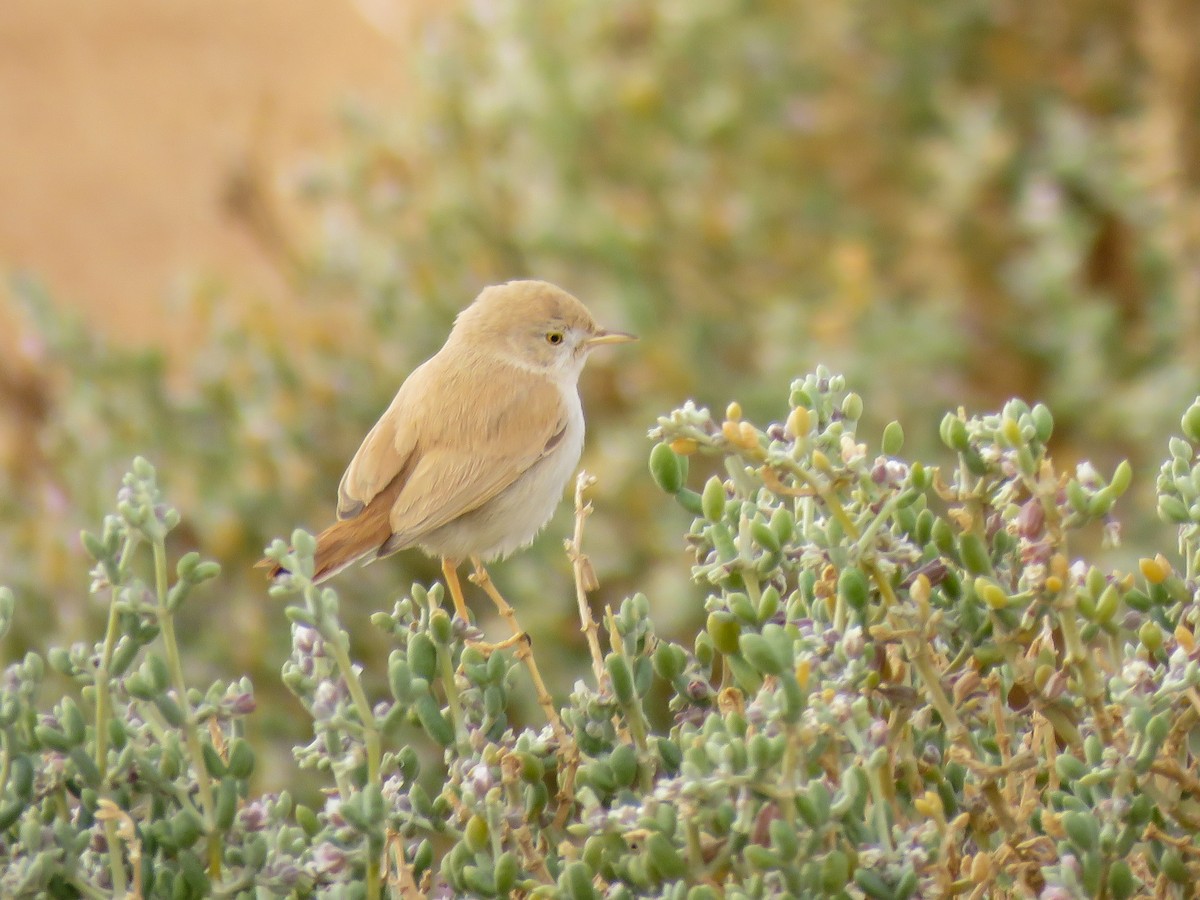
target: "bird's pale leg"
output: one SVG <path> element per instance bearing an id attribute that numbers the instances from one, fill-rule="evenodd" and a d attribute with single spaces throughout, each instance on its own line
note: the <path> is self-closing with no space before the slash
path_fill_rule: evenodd
<path id="1" fill-rule="evenodd" d="M 482 562 L 478 557 L 472 557 L 471 561 L 475 571 L 469 579 L 483 589 L 492 600 L 502 617 L 507 621 L 513 633 L 513 637 L 494 647 L 516 645 L 515 655 L 526 665 L 534 685 L 539 704 L 546 714 L 561 748 L 568 747 L 567 739 L 561 721 L 532 654 L 530 637 L 519 626 L 514 611 L 496 588 Z"/>
<path id="2" fill-rule="evenodd" d="M 449 558 L 442 558 L 441 563 L 445 582 L 453 601 L 456 613 L 465 623 L 471 623 L 457 572 L 457 561 Z"/>
<path id="3" fill-rule="evenodd" d="M 442 564 L 443 574 L 454 604 L 457 616 L 461 618 L 465 623 L 470 623 L 469 613 L 465 604 L 465 600 L 457 573 L 457 561 L 447 558 L 442 558 Z M 512 646 L 522 640 L 523 634 L 517 634 L 510 638 L 495 644 L 481 641 L 467 640 L 468 644 L 481 650 L 486 653 Z M 472 575 L 471 579 L 474 583 L 478 583 L 477 576 Z"/>

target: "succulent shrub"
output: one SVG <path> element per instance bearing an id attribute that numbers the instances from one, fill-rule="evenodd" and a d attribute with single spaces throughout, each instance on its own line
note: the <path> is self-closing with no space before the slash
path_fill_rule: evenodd
<path id="1" fill-rule="evenodd" d="M 537 666 L 538 646 L 518 637 L 495 644 L 447 610 L 442 585 L 419 586 L 370 618 L 391 655 L 376 671 L 359 663 L 334 588 L 311 583 L 313 538 L 301 530 L 270 550 L 291 572 L 270 589 L 286 604 L 293 648 L 282 678 L 310 718 L 311 738 L 294 748 L 295 759 L 323 784 L 320 793 L 262 792 L 246 727 L 256 711 L 246 679 L 189 688 L 176 614 L 215 583 L 216 565 L 190 553 L 168 560 L 168 536 L 179 522 L 145 460 L 136 461 L 99 533 L 84 535 L 95 595 L 107 601 L 108 625 L 102 641 L 30 653 L 7 667 L 0 683 L 0 891 L 6 896 L 664 897 L 1188 897 L 1200 877 L 1200 650 L 1196 645 L 1200 512 L 1200 401 L 1186 412 L 1157 482 L 1160 515 L 1179 526 L 1180 551 L 1143 558 L 1136 573 L 1104 571 L 1077 557 L 1073 541 L 1090 529 L 1119 538 L 1113 507 L 1133 476 L 1124 462 L 1107 477 L 1086 463 L 1059 472 L 1046 450 L 1055 423 L 1046 407 L 1013 400 L 994 415 L 947 414 L 939 431 L 952 459 L 938 466 L 904 458 L 902 426 L 892 422 L 873 440 L 857 433 L 864 405 L 840 377 L 823 370 L 794 382 L 779 420 L 759 427 L 733 402 L 721 416 L 690 403 L 657 421 L 649 467 L 654 480 L 695 518 L 686 538 L 704 608 L 703 626 L 681 642 L 655 630 L 655 600 L 638 592 L 592 619 L 593 574 L 583 548 L 587 478 L 576 489 L 576 531 L 567 545 L 588 655 L 568 696 L 549 697 Z M 689 461 L 707 453 L 722 467 L 702 484 L 688 481 Z M 8 591 L 0 594 L 0 625 L 25 612 Z M 550 597 L 510 597 L 523 621 Z M 529 705 L 543 712 L 535 726 L 516 713 Z"/>
<path id="2" fill-rule="evenodd" d="M 1200 705 L 1194 567 L 1200 404 L 1189 409 L 1159 481 L 1160 510 L 1181 525 L 1182 572 L 1161 555 L 1141 561 L 1139 575 L 1102 571 L 1072 556 L 1071 538 L 1082 529 L 1099 526 L 1114 541 L 1119 530 L 1110 510 L 1133 476 L 1126 462 L 1106 479 L 1088 464 L 1059 473 L 1045 450 L 1054 424 L 1047 408 L 1012 400 L 996 415 L 948 414 L 939 433 L 958 461 L 944 470 L 901 459 L 902 426 L 886 426 L 876 452 L 855 433 L 863 401 L 823 371 L 793 384 L 787 418 L 761 429 L 743 420 L 735 403 L 721 421 L 690 405 L 660 420 L 652 463 L 659 483 L 697 515 L 690 537 L 698 558 L 693 574 L 711 586 L 706 627 L 692 651 L 698 661 L 721 657 L 722 685 L 735 699 L 723 730 L 711 716 L 704 723 L 737 748 L 734 768 L 704 740 L 694 762 L 724 786 L 709 802 L 730 804 L 759 831 L 740 835 L 744 878 L 796 894 L 846 891 L 871 897 L 952 895 L 1076 897 L 1183 896 L 1195 879 Z M 728 786 L 751 772 L 749 746 L 766 734 L 794 756 L 745 794 Z M 703 449 L 723 454 L 727 470 L 695 492 L 682 483 L 685 459 Z"/>
<path id="3" fill-rule="evenodd" d="M 1040 5 L 934 0 L 818 4 L 613 0 L 499 1 L 441 4 L 403 54 L 417 77 L 395 109 L 348 112 L 347 143 L 328 165 L 262 175 L 229 201 L 279 267 L 287 306 L 249 296 L 234 272 L 179 279 L 163 302 L 165 344 L 133 348 L 72 317 L 24 278 L 0 287 L 12 351 L 0 359 L 0 550 L 9 584 L 41 601 L 49 623 L 17 617 L 9 640 L 23 649 L 81 640 L 103 622 L 76 573 L 88 563 L 72 535 L 100 520 L 133 452 L 155 460 L 183 516 L 168 551 L 196 550 L 223 563 L 206 603 L 181 608 L 182 629 L 208 640 L 191 660 L 212 675 L 228 667 L 254 678 L 279 759 L 297 737 L 277 713 L 291 701 L 266 663 L 289 651 L 267 605 L 243 601 L 262 587 L 250 565 L 272 535 L 324 524 L 340 470 L 405 375 L 443 339 L 452 316 L 484 283 L 526 274 L 556 279 L 644 338 L 639 354 L 594 363 L 583 385 L 591 435 L 585 465 L 601 478 L 589 543 L 607 604 L 642 586 L 672 629 L 695 625 L 666 604 L 689 591 L 686 574 L 667 553 L 686 521 L 678 509 L 666 515 L 644 488 L 642 423 L 687 395 L 712 406 L 736 395 L 753 418 L 769 416 L 780 384 L 818 357 L 835 363 L 871 401 L 865 428 L 902 419 L 910 455 L 928 457 L 938 415 L 951 403 L 986 409 L 1014 393 L 1042 398 L 1055 409 L 1057 457 L 1089 456 L 1104 469 L 1125 455 L 1138 471 L 1158 462 L 1162 435 L 1193 394 L 1199 297 L 1200 161 L 1187 37 L 1200 27 L 1187 0 Z M 571 608 L 555 605 L 524 626 L 533 634 L 547 683 L 559 694 L 571 686 Z M 415 553 L 338 583 L 345 611 L 359 614 L 396 580 L 435 578 L 437 570 Z M 507 563 L 502 577 L 516 594 L 570 588 L 551 541 Z M 1127 566 L 1162 543 L 1150 490 L 1136 490 L 1122 504 Z M 292 211 L 271 209 L 282 182 L 312 202 L 321 227 L 303 234 Z M 370 633 L 358 647 L 368 672 L 381 668 L 388 652 L 383 633 Z M 160 298 L 136 297 L 152 315 Z M 219 640 L 232 623 L 241 640 Z"/>

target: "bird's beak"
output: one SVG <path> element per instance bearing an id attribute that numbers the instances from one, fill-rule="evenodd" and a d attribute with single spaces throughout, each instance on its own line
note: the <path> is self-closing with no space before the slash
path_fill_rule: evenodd
<path id="1" fill-rule="evenodd" d="M 585 346 L 589 348 L 602 345 L 624 343 L 639 340 L 636 336 L 628 333 L 620 332 L 600 331 L 584 341 Z"/>

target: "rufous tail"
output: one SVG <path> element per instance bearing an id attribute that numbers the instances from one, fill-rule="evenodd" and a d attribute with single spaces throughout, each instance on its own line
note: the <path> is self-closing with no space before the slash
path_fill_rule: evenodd
<path id="1" fill-rule="evenodd" d="M 318 583 L 330 577 L 354 562 L 378 550 L 391 536 L 391 528 L 385 510 L 375 510 L 369 506 L 356 517 L 336 522 L 321 532 L 317 538 L 313 581 Z M 263 558 L 255 566 L 267 569 L 269 578 L 273 579 L 286 570 L 273 559 Z"/>

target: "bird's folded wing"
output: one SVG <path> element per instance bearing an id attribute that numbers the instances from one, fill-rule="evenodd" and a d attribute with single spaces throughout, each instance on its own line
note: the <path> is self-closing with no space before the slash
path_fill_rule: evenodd
<path id="1" fill-rule="evenodd" d="M 517 481 L 526 471 L 555 448 L 565 433 L 568 416 L 557 387 L 543 383 L 533 390 L 509 395 L 503 400 L 472 411 L 472 418 L 463 423 L 465 431 L 422 452 L 391 511 L 392 534 L 411 541 L 481 506 Z"/>
<path id="2" fill-rule="evenodd" d="M 485 504 L 510 485 L 555 447 L 564 434 L 569 416 L 558 387 L 545 379 L 518 372 L 515 378 L 465 378 L 476 384 L 462 384 L 452 394 L 461 401 L 444 403 L 444 393 L 429 388 L 437 373 L 418 370 L 406 381 L 393 404 L 365 440 L 347 470 L 339 490 L 338 517 L 347 518 L 359 513 L 398 476 L 404 482 L 398 493 L 388 491 L 392 504 L 390 519 L 393 534 L 411 541 Z M 421 422 L 419 435 L 412 423 Z"/>
<path id="3" fill-rule="evenodd" d="M 403 384 L 391 404 L 365 438 L 345 471 L 338 488 L 337 518 L 343 520 L 356 517 L 396 478 L 412 468 L 418 433 L 412 426 L 412 413 L 420 404 L 420 397 L 427 381 L 427 363 L 413 372 Z"/>

